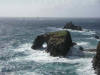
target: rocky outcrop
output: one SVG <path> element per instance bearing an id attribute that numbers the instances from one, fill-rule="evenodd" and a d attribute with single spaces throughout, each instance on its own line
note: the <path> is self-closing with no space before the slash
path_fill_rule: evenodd
<path id="1" fill-rule="evenodd" d="M 76 26 L 71 22 L 67 23 L 64 27 L 64 29 L 69 29 L 82 31 L 82 27 L 80 26 Z"/>
<path id="2" fill-rule="evenodd" d="M 95 70 L 97 75 L 100 75 L 100 42 L 99 42 L 97 47 L 96 54 L 96 55 L 93 60 L 93 66 Z"/>
<path id="3" fill-rule="evenodd" d="M 46 51 L 50 53 L 51 56 L 66 56 L 66 55 L 69 51 L 71 46 L 73 46 L 73 45 L 70 33 L 68 32 L 70 31 L 66 31 L 65 30 L 61 31 L 53 32 L 42 35 L 37 36 L 37 38 L 36 38 L 32 47 L 32 49 L 36 49 L 41 48 L 43 43 L 46 42 L 47 44 L 47 50 Z"/>

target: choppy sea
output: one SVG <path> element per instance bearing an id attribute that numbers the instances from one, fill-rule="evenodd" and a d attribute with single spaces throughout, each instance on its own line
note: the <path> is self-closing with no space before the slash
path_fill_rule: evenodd
<path id="1" fill-rule="evenodd" d="M 100 19 L 98 18 L 0 18 L 0 75 L 95 75 L 94 71 L 92 67 L 92 59 L 95 54 L 95 52 L 93 52 L 83 51 L 85 52 L 79 51 L 79 46 L 81 46 L 85 49 L 92 49 L 96 48 L 97 44 L 99 40 L 95 39 L 94 36 L 95 35 L 99 35 L 100 37 Z M 73 46 L 75 47 L 71 48 L 71 52 L 70 52 L 68 57 L 64 58 L 54 57 L 50 56 L 49 53 L 46 53 L 45 50 L 32 50 L 31 47 L 33 42 L 37 35 L 39 35 L 45 33 L 54 31 L 63 30 L 64 25 L 71 20 L 74 23 L 72 24 L 78 25 L 83 27 L 83 31 L 72 30 L 68 30 L 71 34 L 72 40 L 77 43 L 77 46 Z M 46 44 L 42 45 L 45 46 L 46 46 Z"/>

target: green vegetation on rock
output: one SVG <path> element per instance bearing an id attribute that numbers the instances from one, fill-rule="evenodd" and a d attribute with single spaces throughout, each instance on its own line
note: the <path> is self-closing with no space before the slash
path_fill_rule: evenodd
<path id="1" fill-rule="evenodd" d="M 67 35 L 68 32 L 66 30 L 62 30 L 62 31 L 51 32 L 48 34 L 53 35 L 58 37 L 62 37 L 66 35 Z"/>
<path id="2" fill-rule="evenodd" d="M 52 43 L 59 44 L 62 42 L 64 42 L 65 39 L 63 38 L 69 33 L 65 30 L 63 30 L 61 31 L 52 32 L 48 33 L 52 36 L 50 36 L 50 41 L 52 41 Z"/>
<path id="3" fill-rule="evenodd" d="M 52 38 L 51 36 L 50 40 L 54 45 L 54 43 L 57 44 L 61 44 L 59 43 L 64 42 L 64 39 L 62 38 Z"/>

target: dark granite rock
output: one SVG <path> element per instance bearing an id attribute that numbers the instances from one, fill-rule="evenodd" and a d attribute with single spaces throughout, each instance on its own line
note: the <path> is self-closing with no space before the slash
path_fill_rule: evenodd
<path id="1" fill-rule="evenodd" d="M 53 32 L 42 35 L 37 36 L 37 38 L 36 38 L 32 47 L 32 49 L 36 49 L 41 48 L 43 43 L 46 42 L 47 44 L 47 50 L 46 51 L 50 53 L 51 56 L 66 56 L 66 55 L 70 49 L 71 45 L 72 47 L 73 45 L 70 33 L 68 32 L 70 31 L 66 31 L 65 30 L 61 31 Z"/>
<path id="2" fill-rule="evenodd" d="M 97 75 L 100 75 L 100 42 L 99 42 L 97 47 L 96 54 L 93 60 L 93 67 L 95 70 Z"/>
<path id="3" fill-rule="evenodd" d="M 82 31 L 82 27 L 80 26 L 76 26 L 71 22 L 67 23 L 64 27 L 64 29 L 69 29 Z"/>

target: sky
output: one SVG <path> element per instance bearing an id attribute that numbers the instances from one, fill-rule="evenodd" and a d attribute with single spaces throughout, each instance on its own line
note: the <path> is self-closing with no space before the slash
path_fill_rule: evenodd
<path id="1" fill-rule="evenodd" d="M 95 18 L 93 17 L 99 17 L 100 19 L 100 0 L 0 0 L 0 17 L 69 17 L 67 18 L 71 17 L 75 18 L 77 17 L 81 18 L 79 17 L 91 17 Z"/>

